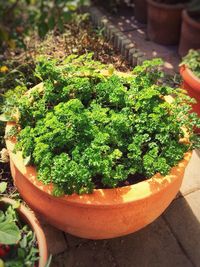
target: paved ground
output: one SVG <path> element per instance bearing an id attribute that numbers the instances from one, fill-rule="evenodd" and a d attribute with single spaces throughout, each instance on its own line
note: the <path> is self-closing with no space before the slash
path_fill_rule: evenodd
<path id="1" fill-rule="evenodd" d="M 147 29 L 145 24 L 138 23 L 135 19 L 133 15 L 133 13 L 130 8 L 129 11 L 125 10 L 122 14 L 121 16 L 112 16 L 108 15 L 109 20 L 115 25 L 134 43 L 136 48 L 138 48 L 143 54 L 144 52 L 145 57 L 149 59 L 156 57 L 160 57 L 165 60 L 165 69 L 172 72 L 174 71 L 178 71 L 178 65 L 180 61 L 179 56 L 178 58 L 177 51 L 178 51 L 177 46 L 163 46 L 150 41 L 147 34 Z"/>
<path id="2" fill-rule="evenodd" d="M 141 61 L 144 58 L 149 59 L 157 57 L 161 57 L 165 62 L 164 66 L 166 71 L 169 73 L 174 74 L 174 72 L 178 72 L 178 66 L 180 62 L 180 59 L 177 53 L 179 48 L 176 46 L 163 46 L 150 41 L 147 34 L 147 29 L 146 25 L 138 22 L 135 19 L 133 15 L 133 11 L 131 8 L 124 10 L 120 10 L 120 14 L 114 15 L 109 15 L 106 11 L 99 8 L 91 7 L 89 10 L 92 16 L 91 16 L 93 21 L 96 25 L 104 28 L 108 28 L 108 24 L 103 22 L 103 26 L 98 18 L 100 17 L 105 20 L 109 20 L 109 25 L 112 33 L 109 37 L 109 40 L 113 38 L 114 45 L 118 48 L 123 51 L 120 47 L 121 42 L 120 38 L 121 38 L 120 34 L 116 33 L 116 29 L 120 30 L 123 35 L 122 37 L 124 43 L 124 39 L 128 39 L 132 42 L 132 46 L 128 47 L 130 54 L 135 54 L 134 57 L 141 57 Z M 138 56 L 134 49 L 139 50 Z M 115 35 L 119 35 L 119 37 L 113 37 L 113 33 Z M 113 25 L 115 28 L 114 30 L 112 27 Z M 120 40 L 116 41 L 116 38 Z"/>
<path id="3" fill-rule="evenodd" d="M 184 180 L 179 194 L 164 214 L 153 223 L 142 230 L 125 237 L 109 240 L 95 241 L 77 238 L 59 231 L 48 225 L 44 225 L 49 247 L 49 251 L 54 255 L 52 265 L 52 267 L 74 267 L 78 266 L 87 267 L 110 267 L 114 266 L 121 267 L 200 267 L 200 151 L 194 151 L 191 161 L 186 170 Z M 160 56 L 166 60 L 165 64 L 166 68 L 173 71 L 177 69 L 179 59 L 176 52 L 177 47 L 165 47 L 154 44 L 147 39 L 145 26 L 135 22 L 131 14 L 121 17 L 112 17 L 111 19 L 122 31 L 128 35 L 141 50 L 146 53 L 147 58 Z"/>

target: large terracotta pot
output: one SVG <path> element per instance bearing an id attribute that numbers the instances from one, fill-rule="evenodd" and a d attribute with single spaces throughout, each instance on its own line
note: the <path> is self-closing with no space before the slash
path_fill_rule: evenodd
<path id="1" fill-rule="evenodd" d="M 197 13 L 193 12 L 188 13 L 185 9 L 182 14 L 182 20 L 181 37 L 179 47 L 179 54 L 180 56 L 184 56 L 188 53 L 189 49 L 199 49 L 200 47 L 200 20 L 199 21 L 195 20 L 192 16 L 193 15 L 194 17 L 198 16 L 199 20 L 200 18 L 200 12 Z"/>
<path id="2" fill-rule="evenodd" d="M 182 11 L 185 6 L 185 4 L 167 4 L 159 3 L 154 0 L 147 0 L 148 4 L 148 18 L 147 27 L 148 37 L 153 41 L 160 44 L 167 45 L 174 45 L 178 43 L 179 41 L 181 29 L 181 15 Z"/>
<path id="3" fill-rule="evenodd" d="M 147 0 L 135 0 L 134 3 L 134 13 L 136 20 L 137 20 L 142 23 L 147 23 Z"/>
<path id="4" fill-rule="evenodd" d="M 38 267 L 43 267 L 45 266 L 47 262 L 48 254 L 46 240 L 44 233 L 38 221 L 32 211 L 31 211 L 22 204 L 21 203 L 18 209 L 17 207 L 17 211 L 20 217 L 24 222 L 28 224 L 35 234 L 37 240 L 39 252 L 39 258 Z M 16 201 L 6 197 L 2 197 L 1 199 L 0 197 L 0 207 L 2 207 L 8 204 L 14 205 L 16 202 Z"/>
<path id="5" fill-rule="evenodd" d="M 54 197 L 51 195 L 52 189 L 52 185 L 45 185 L 37 180 L 37 173 L 35 168 L 31 166 L 27 167 L 24 165 L 21 152 L 12 153 L 15 144 L 15 140 L 6 140 L 6 144 L 10 155 L 11 172 L 16 186 L 21 195 L 34 211 L 40 213 L 49 223 L 62 230 L 76 236 L 92 239 L 100 239 L 111 238 L 125 235 L 136 231 L 144 227 L 156 219 L 168 206 L 175 197 L 181 185 L 185 169 L 191 156 L 191 152 L 186 153 L 184 159 L 179 163 L 177 167 L 172 168 L 170 174 L 164 177 L 158 174 L 148 180 L 129 186 L 113 189 L 103 189 L 96 190 L 91 194 L 78 195 L 74 194 L 70 196 Z M 13 123 L 7 123 L 6 132 L 12 127 Z"/>
<path id="6" fill-rule="evenodd" d="M 197 113 L 200 118 L 200 78 L 199 78 L 196 76 L 194 74 L 191 70 L 184 65 L 181 65 L 180 69 L 180 73 L 182 77 L 183 81 L 182 86 L 183 89 L 186 89 L 190 97 L 194 98 L 196 100 L 196 104 L 192 104 L 192 111 Z M 200 129 L 197 131 L 200 132 Z"/>

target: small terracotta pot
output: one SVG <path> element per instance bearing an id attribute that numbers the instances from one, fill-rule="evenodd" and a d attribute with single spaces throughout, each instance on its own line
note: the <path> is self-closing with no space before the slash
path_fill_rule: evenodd
<path id="1" fill-rule="evenodd" d="M 134 5 L 134 13 L 136 20 L 137 20 L 142 23 L 147 23 L 147 0 L 135 0 L 134 3 L 135 7 Z"/>
<path id="2" fill-rule="evenodd" d="M 21 203 L 18 209 L 17 207 L 17 211 L 23 221 L 28 224 L 35 234 L 36 236 L 39 252 L 39 258 L 38 267 L 43 267 L 46 265 L 48 257 L 48 252 L 47 248 L 46 239 L 43 231 L 40 224 L 33 213 L 33 212 L 28 209 L 22 204 Z M 8 204 L 13 205 L 17 202 L 14 200 L 6 197 L 2 197 L 1 199 L 0 197 L 0 206 L 2 202 L 4 206 Z"/>
<path id="3" fill-rule="evenodd" d="M 167 45 L 173 45 L 178 44 L 180 36 L 181 28 L 181 15 L 182 11 L 185 6 L 185 4 L 165 4 L 159 3 L 153 0 L 147 0 L 148 4 L 148 18 L 147 27 L 148 37 L 153 41 L 160 44 Z"/>
<path id="4" fill-rule="evenodd" d="M 194 98 L 196 100 L 196 104 L 192 104 L 192 111 L 197 113 L 200 118 L 200 78 L 196 77 L 192 71 L 184 65 L 181 65 L 180 70 L 180 75 L 182 76 L 183 82 L 181 87 L 184 89 L 186 89 L 190 97 Z M 197 132 L 200 132 L 200 129 L 197 129 Z"/>
<path id="5" fill-rule="evenodd" d="M 181 35 L 179 47 L 179 54 L 180 56 L 184 56 L 188 53 L 189 49 L 200 49 L 200 22 L 197 21 L 190 16 L 190 14 L 195 14 L 194 12 L 192 13 L 190 12 L 189 14 L 185 9 L 182 14 L 182 20 Z M 200 19 L 200 11 L 198 14 Z"/>
<path id="6" fill-rule="evenodd" d="M 26 167 L 23 162 L 22 153 L 18 151 L 16 154 L 12 153 L 15 144 L 15 140 L 6 140 L 6 144 L 10 155 L 11 172 L 16 186 L 21 195 L 34 211 L 38 212 L 41 215 L 51 224 L 60 229 L 76 236 L 92 239 L 103 239 L 116 237 L 126 235 L 134 232 L 144 227 L 156 219 L 168 206 L 175 197 L 181 185 L 185 169 L 191 156 L 191 152 L 186 153 L 183 160 L 179 163 L 177 167 L 172 168 L 170 174 L 164 177 L 158 174 L 149 179 L 134 185 L 113 189 L 102 189 L 96 190 L 91 194 L 78 195 L 74 194 L 70 196 L 56 197 L 52 197 L 52 185 L 45 185 L 37 180 L 37 173 L 35 168 L 30 166 Z M 9 122 L 6 127 L 6 133 L 15 124 Z"/>

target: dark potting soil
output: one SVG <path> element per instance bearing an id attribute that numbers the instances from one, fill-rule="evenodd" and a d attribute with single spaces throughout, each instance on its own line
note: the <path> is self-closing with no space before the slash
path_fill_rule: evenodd
<path id="1" fill-rule="evenodd" d="M 9 163 L 0 163 L 0 182 L 6 182 L 7 184 L 7 188 L 5 192 L 4 193 L 8 195 L 13 195 L 16 191 L 16 189 L 13 183 L 12 176 L 11 176 Z"/>
<path id="2" fill-rule="evenodd" d="M 119 182 L 117 186 L 115 187 L 120 187 L 129 186 L 135 184 L 136 184 L 143 181 L 147 179 L 144 175 L 140 174 L 135 174 L 133 175 L 129 175 L 127 179 L 124 181 Z M 110 189 L 110 187 L 103 185 L 101 181 L 102 179 L 102 177 L 100 176 L 96 176 L 94 180 L 95 188 L 96 189 Z"/>

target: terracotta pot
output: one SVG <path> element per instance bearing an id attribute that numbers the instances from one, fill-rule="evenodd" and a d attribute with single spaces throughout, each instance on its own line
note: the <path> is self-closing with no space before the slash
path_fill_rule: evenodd
<path id="1" fill-rule="evenodd" d="M 147 0 L 135 0 L 134 3 L 134 13 L 136 20 L 137 20 L 142 23 L 147 23 Z"/>
<path id="2" fill-rule="evenodd" d="M 45 236 L 40 224 L 36 218 L 32 211 L 31 211 L 22 204 L 21 203 L 18 209 L 17 207 L 17 211 L 20 217 L 24 222 L 28 224 L 33 231 L 35 233 L 38 245 L 39 253 L 39 258 L 38 267 L 43 267 L 46 265 L 48 257 L 48 254 L 46 240 Z M 1 198 L 0 199 L 0 205 L 2 206 L 1 202 L 3 205 L 10 204 L 12 205 L 16 203 L 16 201 L 12 199 L 5 197 Z"/>
<path id="3" fill-rule="evenodd" d="M 160 44 L 167 45 L 173 45 L 178 44 L 180 36 L 181 28 L 181 15 L 182 11 L 185 6 L 185 4 L 165 4 L 159 3 L 154 0 L 147 0 L 148 4 L 148 18 L 147 27 L 148 37 L 153 41 Z"/>
<path id="4" fill-rule="evenodd" d="M 194 19 L 189 15 L 191 14 L 195 15 L 195 13 L 188 13 L 185 9 L 182 14 L 182 20 L 181 37 L 179 47 L 179 54 L 180 56 L 184 56 L 188 53 L 189 49 L 199 49 L 200 47 L 200 22 L 199 22 Z M 199 17 L 200 19 L 200 13 L 196 13 Z"/>
<path id="5" fill-rule="evenodd" d="M 196 76 L 194 74 L 191 70 L 184 65 L 183 64 L 180 68 L 180 75 L 182 76 L 183 82 L 181 87 L 184 89 L 186 89 L 190 97 L 195 98 L 197 103 L 193 104 L 192 105 L 192 111 L 197 113 L 200 118 L 200 78 L 199 78 Z M 200 129 L 198 129 L 197 132 L 200 132 Z"/>
<path id="6" fill-rule="evenodd" d="M 10 155 L 11 172 L 16 186 L 21 195 L 33 210 L 37 212 L 45 218 L 49 223 L 62 230 L 76 236 L 92 239 L 103 239 L 116 237 L 126 235 L 134 232 L 144 227 L 156 219 L 168 206 L 175 197 L 181 185 L 185 169 L 191 156 L 191 152 L 186 153 L 184 159 L 179 163 L 177 167 L 172 168 L 170 174 L 164 177 L 158 174 L 149 179 L 134 185 L 113 189 L 103 189 L 96 190 L 91 194 L 78 195 L 74 194 L 70 196 L 54 197 L 51 195 L 52 189 L 52 185 L 45 185 L 37 180 L 37 173 L 35 168 L 30 166 L 26 167 L 23 162 L 22 153 L 18 151 L 16 154 L 12 153 L 15 144 L 15 140 L 6 140 L 6 144 Z M 8 123 L 6 127 L 6 133 L 13 125 L 13 123 Z"/>

